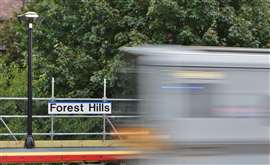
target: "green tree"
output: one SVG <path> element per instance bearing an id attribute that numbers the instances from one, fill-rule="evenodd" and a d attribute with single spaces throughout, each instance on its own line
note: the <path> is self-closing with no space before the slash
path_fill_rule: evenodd
<path id="1" fill-rule="evenodd" d="M 40 19 L 34 26 L 34 76 L 37 86 L 35 91 L 36 95 L 43 96 L 49 96 L 50 89 L 49 82 L 51 77 L 56 77 L 57 96 L 88 97 L 101 97 L 102 79 L 107 77 L 109 84 L 109 96 L 119 94 L 124 81 L 119 79 L 117 75 L 120 67 L 124 65 L 119 54 L 118 48 L 125 45 L 133 45 L 145 43 L 161 43 L 192 45 L 240 46 L 245 47 L 270 47 L 270 14 L 269 10 L 270 5 L 268 0 L 228 0 L 230 1 L 210 0 L 205 1 L 197 0 L 192 0 L 188 1 L 182 0 L 83 0 L 79 1 L 65 0 L 42 0 L 31 2 L 25 10 L 33 10 L 39 13 Z M 8 46 L 8 52 L 6 55 L 6 62 L 12 61 L 22 67 L 25 67 L 26 43 L 26 39 L 25 26 L 13 20 L 7 23 L 6 31 L 2 30 L 1 41 Z"/>

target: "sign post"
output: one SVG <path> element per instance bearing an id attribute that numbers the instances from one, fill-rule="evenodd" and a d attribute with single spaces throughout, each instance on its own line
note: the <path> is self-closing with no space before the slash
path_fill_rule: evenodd
<path id="1" fill-rule="evenodd" d="M 114 127 L 111 122 L 105 115 L 112 114 L 112 103 L 107 101 L 106 90 L 106 79 L 104 79 L 103 88 L 103 97 L 101 101 L 95 102 L 85 102 L 87 101 L 81 102 L 71 102 L 67 101 L 65 102 L 55 101 L 54 96 L 54 78 L 52 78 L 52 101 L 48 102 L 48 114 L 52 115 L 51 121 L 52 125 L 51 130 L 52 136 L 51 134 L 51 139 L 53 139 L 53 115 L 68 114 L 72 114 L 77 115 L 81 114 L 96 115 L 103 115 L 103 142 L 106 138 L 106 118 L 110 123 L 113 127 Z"/>
<path id="2" fill-rule="evenodd" d="M 104 113 L 103 115 L 103 141 L 107 140 L 106 139 L 106 117 Z M 103 102 L 106 102 L 107 97 L 106 92 L 106 88 L 107 82 L 106 84 L 106 79 L 104 79 L 103 84 Z"/>

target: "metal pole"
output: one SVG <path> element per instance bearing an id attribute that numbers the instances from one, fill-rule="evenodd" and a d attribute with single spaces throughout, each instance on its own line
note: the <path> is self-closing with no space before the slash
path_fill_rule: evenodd
<path id="1" fill-rule="evenodd" d="M 55 80 L 53 76 L 52 79 L 52 83 L 51 81 L 52 85 L 51 83 L 52 87 L 51 98 L 54 98 L 54 86 Z"/>
<path id="2" fill-rule="evenodd" d="M 104 79 L 103 86 L 104 84 L 103 89 L 103 99 L 107 99 L 106 92 L 106 79 Z"/>
<path id="3" fill-rule="evenodd" d="M 51 140 L 55 139 L 54 138 L 54 118 L 52 114 L 51 119 Z"/>
<path id="4" fill-rule="evenodd" d="M 113 124 L 107 116 L 106 118 L 107 120 L 111 126 L 114 132 L 117 134 L 119 133 L 115 126 Z M 119 139 L 121 140 L 122 139 L 120 135 L 118 135 Z"/>
<path id="5" fill-rule="evenodd" d="M 107 140 L 106 139 L 106 117 L 104 113 L 103 115 L 103 141 Z M 105 102 L 107 98 L 106 93 L 106 79 L 104 79 L 103 86 L 103 101 Z"/>
<path id="6" fill-rule="evenodd" d="M 51 140 L 53 140 L 54 136 L 54 118 L 52 114 L 51 116 Z M 55 97 L 54 94 L 54 85 L 55 81 L 53 76 L 52 79 L 52 83 L 51 81 L 52 85 L 52 92 L 51 95 L 52 93 L 51 98 L 53 101 Z"/>
<path id="7" fill-rule="evenodd" d="M 56 98 L 53 100 L 64 101 L 102 101 L 105 99 L 101 98 Z M 122 102 L 126 101 L 133 102 L 144 101 L 141 99 L 137 99 L 125 98 L 127 99 L 123 98 L 106 98 L 106 101 L 117 101 Z M 0 97 L 0 100 L 27 100 L 27 97 Z M 33 100 L 44 101 L 52 100 L 51 99 L 51 97 L 49 97 L 37 98 L 33 97 Z"/>
<path id="8" fill-rule="evenodd" d="M 28 23 L 28 61 L 27 59 L 28 67 L 28 89 L 27 87 L 28 94 L 27 111 L 27 117 L 28 115 L 27 122 L 27 136 L 25 140 L 25 147 L 28 148 L 34 148 L 35 146 L 34 139 L 32 135 L 32 23 L 30 23 L 32 22 Z"/>
<path id="9" fill-rule="evenodd" d="M 2 122 L 7 129 L 10 134 L 14 139 L 16 142 L 17 140 L 17 138 L 16 137 L 7 125 L 5 121 L 4 121 L 2 117 L 0 117 L 1 122 Z"/>
<path id="10" fill-rule="evenodd" d="M 103 141 L 107 140 L 106 139 L 106 118 L 104 113 L 103 115 Z"/>

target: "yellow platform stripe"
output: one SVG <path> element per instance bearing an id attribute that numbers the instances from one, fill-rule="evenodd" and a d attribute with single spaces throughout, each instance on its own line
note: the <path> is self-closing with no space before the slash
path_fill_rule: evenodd
<path id="1" fill-rule="evenodd" d="M 42 148 L 65 147 L 96 147 L 103 146 L 101 147 L 118 146 L 127 146 L 127 144 L 122 141 L 116 140 L 104 140 L 106 141 L 100 140 L 39 140 L 35 141 L 36 148 Z M 0 148 L 23 148 L 24 146 L 24 141 L 0 141 Z"/>
<path id="2" fill-rule="evenodd" d="M 102 155 L 120 155 L 118 156 L 125 155 L 137 155 L 141 152 L 135 151 L 76 151 L 69 152 L 67 151 L 61 152 L 57 151 L 59 152 L 3 152 L 1 153 L 0 151 L 0 156 L 46 156 L 55 155 L 53 156 L 60 155 L 62 156 L 67 155 Z"/>

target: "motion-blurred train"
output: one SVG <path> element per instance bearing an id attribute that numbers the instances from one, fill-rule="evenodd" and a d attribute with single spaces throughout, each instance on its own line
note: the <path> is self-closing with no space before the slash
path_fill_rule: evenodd
<path id="1" fill-rule="evenodd" d="M 229 146 L 248 146 L 238 150 L 232 149 L 235 154 L 252 155 L 234 161 L 242 163 L 268 163 L 270 134 L 270 114 L 269 110 L 270 102 L 270 49 L 236 48 L 164 45 L 144 45 L 136 47 L 122 47 L 121 51 L 130 55 L 135 55 L 137 65 L 139 98 L 143 98 L 139 106 L 139 112 L 142 116 L 141 122 L 143 127 L 150 128 L 159 134 L 163 139 L 177 148 L 177 146 L 214 146 L 218 145 Z M 228 161 L 227 158 L 211 162 L 219 164 Z M 251 159 L 254 154 L 262 153 L 263 157 Z M 199 161 L 196 163 L 207 164 L 207 162 Z M 175 160 L 175 164 L 182 162 L 179 160 Z M 174 157 L 169 160 L 173 162 Z M 168 161 L 163 164 L 170 164 Z M 147 164 L 153 164 L 152 161 Z"/>

